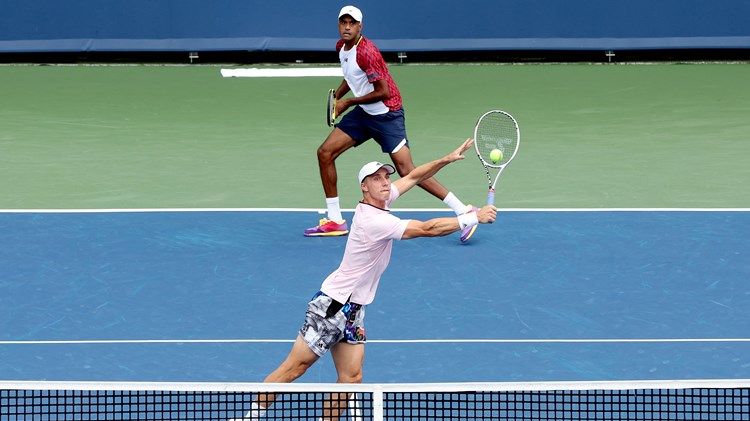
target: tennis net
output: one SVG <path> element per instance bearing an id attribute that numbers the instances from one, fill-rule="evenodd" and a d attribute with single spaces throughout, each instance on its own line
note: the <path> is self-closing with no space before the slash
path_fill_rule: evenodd
<path id="1" fill-rule="evenodd" d="M 338 405 L 342 408 L 340 420 L 648 420 L 750 420 L 750 380 L 674 380 L 676 381 L 515 383 L 364 384 L 357 385 L 325 384 L 204 383 L 65 382 L 0 381 L 0 420 L 224 420 L 241 419 L 247 415 L 254 399 L 267 393 L 276 393 L 276 399 L 260 419 L 277 420 L 313 420 L 335 418 L 336 413 L 327 412 Z"/>

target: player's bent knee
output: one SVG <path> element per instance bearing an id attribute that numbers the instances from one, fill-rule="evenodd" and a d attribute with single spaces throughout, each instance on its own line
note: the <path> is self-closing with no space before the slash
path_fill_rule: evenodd
<path id="1" fill-rule="evenodd" d="M 307 370 L 310 366 L 298 366 L 288 371 L 288 382 L 292 382 L 304 375 Z"/>
<path id="2" fill-rule="evenodd" d="M 344 375 L 340 375 L 338 378 L 338 382 L 341 383 L 352 383 L 357 384 L 362 383 L 363 379 L 362 373 L 361 371 L 354 374 Z"/>
<path id="3" fill-rule="evenodd" d="M 403 176 L 408 175 L 411 171 L 415 169 L 415 166 L 411 163 L 402 163 L 394 162 L 396 171 L 398 172 L 399 176 Z"/>
<path id="4" fill-rule="evenodd" d="M 312 364 L 305 362 L 292 362 L 286 361 L 282 367 L 283 376 L 285 382 L 291 382 L 297 379 L 306 373 L 306 371 L 310 368 Z"/>
<path id="5" fill-rule="evenodd" d="M 324 163 L 329 163 L 334 161 L 339 154 L 334 151 L 324 147 L 322 144 L 317 151 L 317 157 L 319 162 Z"/>

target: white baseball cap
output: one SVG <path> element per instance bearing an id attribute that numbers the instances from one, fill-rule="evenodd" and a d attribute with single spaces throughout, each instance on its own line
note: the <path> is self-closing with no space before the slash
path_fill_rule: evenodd
<path id="1" fill-rule="evenodd" d="M 349 15 L 350 16 L 356 21 L 361 23 L 362 21 L 363 16 L 361 11 L 357 7 L 349 5 L 350 6 L 345 6 L 340 10 L 338 18 L 339 17 L 340 18 L 345 15 Z"/>
<path id="2" fill-rule="evenodd" d="M 393 166 L 389 164 L 385 164 L 375 161 L 367 163 L 363 166 L 359 172 L 358 180 L 361 184 L 365 178 L 373 174 L 379 170 L 379 169 L 384 168 L 387 170 L 388 174 L 392 174 L 396 171 Z"/>

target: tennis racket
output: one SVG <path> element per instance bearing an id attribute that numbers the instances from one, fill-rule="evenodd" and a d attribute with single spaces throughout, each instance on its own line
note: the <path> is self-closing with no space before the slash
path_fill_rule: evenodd
<path id="1" fill-rule="evenodd" d="M 478 119 L 474 131 L 474 144 L 477 155 L 485 169 L 489 184 L 488 205 L 494 205 L 495 187 L 502 172 L 517 154 L 520 142 L 520 130 L 516 120 L 509 113 L 499 110 L 493 110 L 485 113 Z M 493 181 L 492 174 L 497 171 Z"/>
<path id="2" fill-rule="evenodd" d="M 331 88 L 328 93 L 328 96 L 326 112 L 326 122 L 329 127 L 333 126 L 336 118 L 336 107 L 335 90 Z"/>

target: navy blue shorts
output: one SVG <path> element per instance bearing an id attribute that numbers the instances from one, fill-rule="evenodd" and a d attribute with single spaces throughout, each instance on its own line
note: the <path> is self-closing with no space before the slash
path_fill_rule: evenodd
<path id="1" fill-rule="evenodd" d="M 408 142 L 406 134 L 404 112 L 403 108 L 380 115 L 371 115 L 365 112 L 361 107 L 357 106 L 352 110 L 343 116 L 342 120 L 335 126 L 349 135 L 356 143 L 355 147 L 360 145 L 369 139 L 373 139 L 381 146 L 381 150 L 385 153 L 392 153 L 404 146 L 408 146 Z"/>

